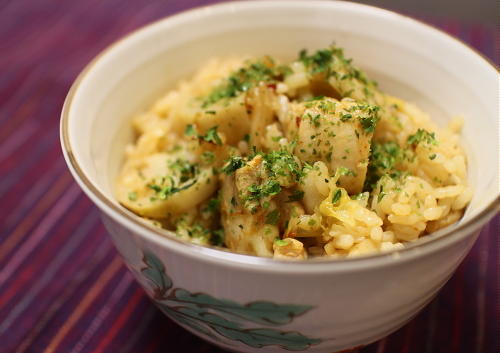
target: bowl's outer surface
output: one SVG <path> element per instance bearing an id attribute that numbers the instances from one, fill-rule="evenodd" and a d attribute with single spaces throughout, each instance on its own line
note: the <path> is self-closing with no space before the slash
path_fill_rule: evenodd
<path id="1" fill-rule="evenodd" d="M 373 342 L 397 330 L 421 310 L 447 281 L 475 241 L 477 233 L 440 252 L 438 256 L 431 254 L 392 266 L 332 274 L 323 273 L 304 275 L 257 272 L 250 268 L 235 268 L 222 263 L 207 264 L 202 258 L 180 256 L 169 249 L 152 244 L 139 235 L 104 215 L 103 221 L 126 264 L 149 295 L 168 316 L 192 332 L 226 349 L 251 353 L 255 348 L 263 346 L 262 351 L 277 352 L 306 349 L 312 352 L 332 352 Z"/>
<path id="2" fill-rule="evenodd" d="M 288 58 L 302 47 L 316 48 L 328 45 L 333 37 L 358 64 L 380 80 L 383 88 L 394 94 L 418 102 L 442 123 L 450 114 L 463 113 L 466 118 L 474 119 L 475 127 L 469 128 L 466 119 L 465 140 L 497 141 L 496 131 L 490 127 L 496 120 L 496 71 L 470 50 L 439 32 L 406 18 L 386 11 L 350 3 L 312 2 L 249 2 L 225 4 L 197 10 L 158 22 L 124 39 L 93 62 L 72 89 L 65 104 L 62 122 L 63 149 L 71 171 L 84 190 L 103 212 L 103 220 L 126 264 L 149 294 L 169 317 L 196 334 L 229 350 L 277 352 L 306 349 L 312 352 L 330 352 L 369 343 L 392 332 L 409 320 L 432 298 L 451 275 L 473 244 L 480 228 L 497 207 L 496 152 L 485 144 L 466 144 L 470 158 L 470 178 L 480 196 L 474 199 L 463 221 L 476 218 L 448 236 L 433 235 L 421 241 L 427 243 L 395 254 L 349 261 L 300 264 L 283 263 L 232 254 L 162 238 L 119 207 L 113 199 L 112 183 L 120 164 L 124 144 L 132 138 L 127 124 L 132 114 L 151 103 L 151 99 L 193 70 L 210 56 L 233 54 L 270 54 Z"/>

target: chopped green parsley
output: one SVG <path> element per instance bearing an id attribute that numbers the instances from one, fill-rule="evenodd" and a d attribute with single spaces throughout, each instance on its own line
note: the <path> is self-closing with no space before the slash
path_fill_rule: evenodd
<path id="1" fill-rule="evenodd" d="M 230 158 L 226 164 L 221 170 L 225 174 L 229 175 L 233 174 L 236 170 L 243 167 L 246 163 L 244 159 L 240 156 L 234 156 Z"/>
<path id="2" fill-rule="evenodd" d="M 197 136 L 197 133 L 195 128 L 194 125 L 190 124 L 187 124 L 185 130 L 185 135 L 188 136 Z"/>
<path id="3" fill-rule="evenodd" d="M 285 246 L 289 245 L 289 241 L 286 239 L 282 239 L 276 238 L 274 242 L 276 245 L 281 246 Z"/>
<path id="4" fill-rule="evenodd" d="M 185 182 L 190 179 L 194 178 L 198 172 L 198 166 L 184 159 L 177 158 L 177 160 L 169 165 L 170 170 L 172 171 L 174 175 L 179 175 L 179 179 L 181 183 Z"/>
<path id="5" fill-rule="evenodd" d="M 129 192 L 128 195 L 128 199 L 131 201 L 136 201 L 138 196 L 136 192 Z"/>
<path id="6" fill-rule="evenodd" d="M 216 157 L 214 152 L 208 151 L 204 151 L 201 155 L 201 159 L 204 163 L 208 164 L 212 164 L 215 160 Z"/>
<path id="7" fill-rule="evenodd" d="M 263 155 L 264 165 L 270 177 L 280 177 L 291 176 L 295 181 L 299 181 L 303 174 L 299 165 L 294 157 L 290 152 L 283 148 L 276 151 L 272 151 Z"/>
<path id="8" fill-rule="evenodd" d="M 222 145 L 222 141 L 218 133 L 218 126 L 214 126 L 208 129 L 205 135 L 198 135 L 195 126 L 191 124 L 187 124 L 184 132 L 186 136 L 195 137 L 196 137 L 200 140 L 204 140 L 204 141 L 213 143 L 218 145 Z"/>
<path id="9" fill-rule="evenodd" d="M 247 197 L 248 200 L 256 200 L 260 199 L 264 197 L 268 197 L 276 195 L 281 192 L 281 187 L 278 181 L 272 179 L 267 181 L 260 185 L 254 184 L 248 187 L 247 190 L 249 194 Z"/>
<path id="10" fill-rule="evenodd" d="M 220 203 L 220 199 L 216 198 L 211 198 L 208 202 L 206 206 L 202 209 L 202 213 L 203 212 L 214 214 L 218 212 L 219 211 Z"/>
<path id="11" fill-rule="evenodd" d="M 416 133 L 409 136 L 408 135 L 407 143 L 410 145 L 416 146 L 418 144 L 423 142 L 428 144 L 437 145 L 437 141 L 434 132 L 431 133 L 424 129 L 419 128 Z"/>
<path id="12" fill-rule="evenodd" d="M 413 151 L 402 149 L 395 141 L 391 141 L 384 143 L 372 143 L 370 156 L 364 190 L 372 190 L 375 186 L 377 182 L 382 176 L 387 175 L 392 178 L 398 178 L 404 174 L 399 168 L 399 165 L 405 161 L 410 161 L 413 156 Z"/>
<path id="13" fill-rule="evenodd" d="M 342 193 L 341 189 L 337 189 L 334 194 L 332 198 L 332 204 L 336 206 L 339 201 L 342 195 Z"/>
<path id="14" fill-rule="evenodd" d="M 189 188 L 194 185 L 198 180 L 194 179 L 190 182 L 181 186 L 176 186 L 174 180 L 171 176 L 169 177 L 170 183 L 169 185 L 160 185 L 151 183 L 146 186 L 154 191 L 155 191 L 157 198 L 161 200 L 165 200 L 172 195 L 179 192 Z"/>
<path id="15" fill-rule="evenodd" d="M 218 126 L 213 126 L 215 127 L 212 127 L 208 130 L 207 131 L 205 135 L 200 138 L 203 138 L 205 141 L 210 142 L 218 145 L 222 145 L 222 141 L 220 137 L 217 132 Z"/>
<path id="16" fill-rule="evenodd" d="M 240 93 L 248 91 L 251 88 L 255 86 L 260 82 L 275 82 L 278 77 L 283 74 L 270 65 L 266 65 L 263 61 L 258 61 L 249 64 L 246 66 L 234 72 L 220 85 L 212 90 L 204 99 L 202 103 L 202 108 L 205 108 L 221 100 L 235 97 Z"/>
<path id="17" fill-rule="evenodd" d="M 276 225 L 280 217 L 280 212 L 276 209 L 266 214 L 265 223 L 267 224 Z"/>
<path id="18" fill-rule="evenodd" d="M 294 190 L 291 195 L 288 196 L 288 198 L 287 202 L 299 201 L 303 199 L 304 195 L 304 191 L 298 190 Z"/>

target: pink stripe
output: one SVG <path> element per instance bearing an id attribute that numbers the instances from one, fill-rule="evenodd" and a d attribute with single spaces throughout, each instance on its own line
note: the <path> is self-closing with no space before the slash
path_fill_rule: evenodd
<path id="1" fill-rule="evenodd" d="M 6 260 L 14 253 L 16 246 L 23 240 L 27 238 L 32 228 L 39 224 L 49 208 L 51 208 L 71 184 L 71 179 L 69 173 L 64 173 L 54 180 L 53 184 L 45 191 L 45 195 L 41 197 L 31 209 L 29 216 L 23 217 L 21 221 L 9 230 L 6 229 L 3 237 L 3 241 L 0 245 L 0 263 L 4 264 Z M 1 202 L 8 202 L 8 197 L 4 197 Z M 23 179 L 23 183 L 29 184 L 29 180 Z"/>
<path id="2" fill-rule="evenodd" d="M 66 16 L 52 16 L 51 26 L 46 26 L 43 31 L 26 31 L 32 35 L 25 36 L 24 41 L 31 44 L 28 46 L 11 46 L 9 53 L 10 59 L 7 55 L 5 59 L 8 65 L 8 59 L 13 60 L 18 60 L 19 57 L 27 56 L 36 57 L 42 57 L 42 55 L 38 55 L 41 50 L 47 50 L 47 47 L 54 47 L 54 44 L 59 42 L 66 37 L 67 33 L 59 28 L 61 25 L 68 28 L 67 23 L 72 19 Z M 33 21 L 29 25 L 33 26 Z"/>
<path id="3" fill-rule="evenodd" d="M 128 340 L 124 342 L 121 347 L 121 352 L 124 353 L 130 352 L 141 337 L 143 337 L 144 333 L 151 325 L 151 321 L 156 314 L 160 312 L 153 306 L 151 305 L 147 307 L 145 314 L 141 315 L 141 319 L 139 324 L 133 330 L 131 335 L 128 336 Z M 147 300 L 146 298 L 142 300 Z"/>
<path id="4" fill-rule="evenodd" d="M 131 295 L 127 304 L 121 312 L 117 317 L 97 346 L 94 350 L 94 353 L 103 353 L 108 346 L 113 342 L 115 338 L 118 333 L 127 322 L 130 316 L 135 310 L 138 304 L 144 296 L 144 290 L 141 288 L 136 288 L 133 294 Z"/>
<path id="5" fill-rule="evenodd" d="M 19 129 L 12 135 L 0 145 L 0 163 L 7 157 L 13 153 L 20 146 L 37 130 L 38 126 L 34 121 L 28 121 L 23 128 Z"/>
<path id="6" fill-rule="evenodd" d="M 19 201 L 19 195 L 26 193 L 26 185 L 33 185 L 39 177 L 49 169 L 55 166 L 64 166 L 64 162 L 59 158 L 60 154 L 60 144 L 54 140 L 49 146 L 39 145 L 37 150 L 25 155 L 15 154 L 18 159 L 22 157 L 23 165 L 16 164 L 16 159 L 12 158 L 6 159 L 0 167 L 0 176 L 4 170 L 6 175 L 0 181 L 0 197 L 4 203 L 12 205 Z M 31 149 L 28 145 L 25 149 Z M 4 163 L 8 161 L 10 163 Z"/>
<path id="7" fill-rule="evenodd" d="M 1 310 L 12 309 L 12 306 L 18 304 L 21 291 L 24 285 L 34 286 L 40 278 L 45 278 L 48 268 L 44 267 L 45 270 L 43 275 L 33 280 L 30 275 L 39 268 L 39 264 L 46 264 L 50 262 L 58 250 L 57 244 L 61 244 L 62 240 L 67 242 L 67 229 L 72 229 L 79 224 L 80 214 L 86 213 L 90 206 L 84 202 L 80 202 L 72 207 L 73 213 L 68 215 L 67 218 L 59 223 L 59 228 L 54 235 L 50 234 L 41 245 L 33 256 L 30 256 L 30 260 L 18 269 L 12 281 L 6 285 L 0 296 L 0 306 Z M 82 231 L 80 226 L 75 233 L 77 238 Z M 33 289 L 25 296 L 30 297 Z M 10 302 L 14 297 L 16 302 Z M 79 200 L 83 201 L 86 200 L 82 198 Z"/>
<path id="8" fill-rule="evenodd" d="M 95 249 L 91 247 L 90 250 L 94 250 L 94 253 L 90 254 L 86 253 L 89 249 L 85 247 L 85 251 L 82 255 L 92 261 L 80 263 L 80 266 L 72 271 L 73 275 L 73 280 L 71 281 L 62 289 L 61 294 L 56 300 L 52 302 L 48 309 L 44 311 L 43 316 L 37 320 L 36 325 L 30 329 L 29 335 L 24 339 L 16 350 L 16 353 L 21 353 L 26 351 L 37 337 L 47 326 L 55 316 L 60 309 L 71 299 L 76 292 L 81 293 L 81 284 L 85 282 L 94 272 L 98 267 L 103 265 L 103 260 L 111 258 L 114 251 L 110 253 L 111 247 L 109 242 L 105 242 L 104 245 L 99 246 Z"/>
<path id="9" fill-rule="evenodd" d="M 19 121 L 21 117 L 25 120 L 31 116 L 23 114 L 19 114 L 20 106 L 22 103 L 29 104 L 33 103 L 32 99 L 34 95 L 42 96 L 41 91 L 34 90 L 32 82 L 35 82 L 39 80 L 40 76 L 46 70 L 41 64 L 40 66 L 34 65 L 29 72 L 18 89 L 14 91 L 7 102 L 2 108 L 5 111 L 16 112 L 17 114 L 10 115 L 6 115 L 7 122 L 2 122 L 2 132 L 8 130 L 11 126 Z M 16 107 L 19 109 L 12 109 Z"/>
<path id="10" fill-rule="evenodd" d="M 44 193 L 49 187 L 61 174 L 63 167 L 62 163 L 61 165 L 48 169 L 47 172 L 39 177 L 36 182 L 22 198 L 15 208 L 9 213 L 4 214 L 5 218 L 5 221 L 2 226 L 2 229 L 5 230 L 17 224 L 35 207 L 38 200 L 42 197 Z M 2 241 L 5 242 L 7 238 L 3 238 Z"/>
<path id="11" fill-rule="evenodd" d="M 67 261 L 69 257 L 81 244 L 85 239 L 88 231 L 94 227 L 98 221 L 98 217 L 95 213 L 91 213 L 88 217 L 84 218 L 81 223 L 77 232 L 69 239 L 64 246 L 50 262 L 46 266 L 42 275 L 29 282 L 29 287 L 30 289 L 27 295 L 15 304 L 7 316 L 4 317 L 0 326 L 0 334 L 4 333 L 22 312 L 30 305 L 33 300 L 54 278 L 54 276 L 61 267 Z"/>
<path id="12" fill-rule="evenodd" d="M 85 331 L 80 339 L 75 345 L 71 351 L 71 353 L 79 353 L 83 349 L 90 339 L 100 327 L 109 314 L 111 310 L 123 296 L 126 291 L 131 285 L 133 283 L 133 279 L 128 272 L 125 272 L 122 278 L 117 287 L 113 289 L 113 293 L 111 296 L 101 308 L 95 317 Z"/>
<path id="13" fill-rule="evenodd" d="M 57 222 L 64 213 L 68 211 L 68 208 L 80 194 L 80 192 L 77 186 L 73 184 L 49 212 L 37 228 L 33 232 L 31 236 L 26 240 L 18 251 L 11 257 L 11 261 L 0 271 L 0 286 L 12 275 L 35 248 L 47 233 Z"/>

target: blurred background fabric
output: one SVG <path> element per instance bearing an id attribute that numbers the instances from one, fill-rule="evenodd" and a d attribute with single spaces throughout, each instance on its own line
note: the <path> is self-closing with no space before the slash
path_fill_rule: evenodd
<path id="1" fill-rule="evenodd" d="M 77 75 L 92 58 L 110 43 L 144 24 L 189 8 L 214 2 L 189 0 L 179 1 L 160 0 L 136 1 L 110 0 L 0 0 L 0 352 L 126 353 L 131 352 L 221 352 L 217 348 L 188 333 L 161 314 L 148 299 L 125 268 L 100 222 L 97 210 L 83 194 L 70 176 L 62 157 L 59 140 L 59 116 L 65 96 Z M 484 228 L 473 249 L 439 295 L 412 321 L 387 338 L 354 351 L 360 353 L 499 353 L 500 291 L 500 215 Z M 467 43 L 497 64 L 499 57 L 494 45 L 500 41 L 495 28 L 498 12 L 494 1 L 375 0 L 362 2 L 386 7 L 405 13 L 438 27 Z"/>

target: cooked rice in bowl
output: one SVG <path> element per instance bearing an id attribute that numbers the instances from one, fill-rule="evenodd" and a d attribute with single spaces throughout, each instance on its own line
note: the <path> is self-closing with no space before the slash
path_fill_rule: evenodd
<path id="1" fill-rule="evenodd" d="M 440 128 L 431 121 L 430 117 L 413 104 L 385 94 L 345 57 L 341 49 L 333 46 L 310 54 L 303 50 L 296 61 L 284 65 L 269 57 L 257 59 L 239 58 L 214 59 L 205 64 L 191 79 L 181 82 L 153 105 L 150 110 L 135 117 L 132 123 L 138 138 L 126 149 L 126 160 L 117 182 L 116 193 L 121 204 L 158 227 L 174 230 L 178 237 L 200 244 L 223 246 L 237 252 L 286 259 L 304 259 L 311 256 L 349 257 L 403 248 L 406 243 L 458 221 L 472 197 L 472 189 L 467 184 L 466 157 L 458 141 L 462 120 L 454 117 L 446 128 Z"/>

